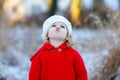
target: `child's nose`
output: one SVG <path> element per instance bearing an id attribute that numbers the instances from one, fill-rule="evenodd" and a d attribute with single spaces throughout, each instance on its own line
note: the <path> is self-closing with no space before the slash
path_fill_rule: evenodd
<path id="1" fill-rule="evenodd" d="M 56 30 L 59 30 L 60 28 L 60 26 L 56 26 Z"/>
<path id="2" fill-rule="evenodd" d="M 61 27 L 57 25 L 56 28 L 59 29 Z"/>

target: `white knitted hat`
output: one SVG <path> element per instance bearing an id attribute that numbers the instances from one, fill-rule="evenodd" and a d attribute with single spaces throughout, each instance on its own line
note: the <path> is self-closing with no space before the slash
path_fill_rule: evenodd
<path id="1" fill-rule="evenodd" d="M 42 35 L 41 35 L 43 40 L 46 40 L 47 33 L 51 25 L 56 22 L 61 22 L 65 23 L 68 30 L 68 35 L 72 36 L 72 26 L 70 22 L 64 17 L 59 15 L 54 15 L 52 16 L 47 19 L 46 20 L 43 24 L 43 31 Z"/>

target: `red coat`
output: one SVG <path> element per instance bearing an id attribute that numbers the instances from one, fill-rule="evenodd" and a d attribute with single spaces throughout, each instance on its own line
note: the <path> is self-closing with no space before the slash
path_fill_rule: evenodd
<path id="1" fill-rule="evenodd" d="M 31 60 L 31 66 L 29 74 L 29 80 L 88 80 L 87 73 L 83 60 L 80 55 L 76 50 L 71 47 L 66 47 L 68 46 L 64 43 L 60 46 L 57 48 L 53 47 L 51 44 L 47 43 L 45 43 L 36 53 L 30 60 Z"/>

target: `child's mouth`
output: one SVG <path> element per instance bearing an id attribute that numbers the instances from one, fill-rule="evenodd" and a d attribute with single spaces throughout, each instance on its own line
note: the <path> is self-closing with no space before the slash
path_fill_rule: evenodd
<path id="1" fill-rule="evenodd" d="M 56 31 L 60 31 L 57 27 Z"/>

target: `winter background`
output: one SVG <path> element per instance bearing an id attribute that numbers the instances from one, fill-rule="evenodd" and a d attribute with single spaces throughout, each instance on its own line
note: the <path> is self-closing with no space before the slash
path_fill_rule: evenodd
<path id="1" fill-rule="evenodd" d="M 47 5 L 46 0 L 0 0 L 0 80 L 28 80 L 28 75 L 30 66 L 30 62 L 29 59 L 42 44 L 41 34 L 42 32 L 42 23 L 48 15 L 46 14 L 49 10 L 49 6 Z M 87 16 L 87 18 L 88 22 L 87 22 L 82 25 L 78 25 L 77 27 L 73 25 L 73 33 L 74 41 L 75 45 L 72 47 L 75 47 L 81 54 L 84 60 L 88 73 L 89 80 L 120 80 L 120 0 L 80 0 L 78 1 L 82 1 L 82 6 L 84 6 L 83 10 L 84 10 L 88 11 Z M 67 11 L 69 8 L 71 1 L 76 1 L 74 0 L 58 0 L 57 4 L 58 8 L 55 14 L 58 14 L 67 15 Z M 95 14 L 93 8 L 94 8 L 93 4 L 97 1 L 103 4 L 96 7 L 98 12 L 104 10 L 104 6 L 102 5 L 105 5 L 105 9 L 107 6 L 108 14 L 107 12 L 108 18 L 107 22 L 99 18 L 102 17 L 96 13 Z M 78 0 L 76 0 L 77 3 Z M 102 9 L 100 8 L 103 7 Z"/>

